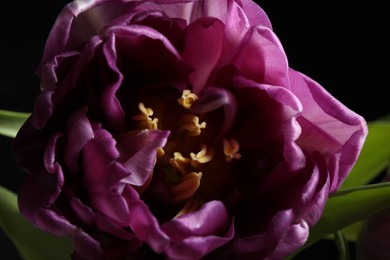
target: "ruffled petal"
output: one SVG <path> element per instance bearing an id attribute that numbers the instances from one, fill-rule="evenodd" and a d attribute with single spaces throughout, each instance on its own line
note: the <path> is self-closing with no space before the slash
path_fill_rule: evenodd
<path id="1" fill-rule="evenodd" d="M 298 141 L 299 145 L 310 152 L 317 151 L 331 155 L 340 154 L 336 168 L 339 171 L 329 173 L 335 178 L 330 188 L 333 193 L 341 184 L 353 166 L 359 154 L 367 134 L 367 126 L 364 119 L 346 107 L 332 96 L 316 82 L 296 71 L 289 70 L 290 82 L 290 90 L 300 99 L 303 108 L 300 121 L 303 133 Z"/>
<path id="2" fill-rule="evenodd" d="M 67 131 L 65 149 L 64 159 L 65 163 L 73 173 L 77 172 L 77 166 L 80 152 L 83 148 L 90 140 L 94 138 L 93 130 L 89 120 L 86 115 L 86 109 L 82 109 L 77 111 L 70 116 L 67 123 Z"/>
<path id="3" fill-rule="evenodd" d="M 272 246 L 272 244 L 276 242 L 292 224 L 294 220 L 295 215 L 292 209 L 289 209 L 277 212 L 276 212 L 268 224 L 266 230 L 263 232 L 255 235 L 247 236 L 242 236 L 238 233 L 234 239 L 230 247 L 230 252 L 234 255 L 238 255 L 252 253 L 264 250 L 268 247 Z"/>
<path id="4" fill-rule="evenodd" d="M 300 102 L 294 94 L 286 88 L 264 84 L 260 84 L 254 81 L 246 79 L 242 77 L 236 77 L 233 81 L 239 89 L 235 96 L 238 104 L 238 118 L 248 118 L 248 121 L 243 121 L 242 129 L 237 129 L 235 133 L 242 149 L 256 149 L 266 148 L 269 155 L 274 152 L 279 153 L 281 152 L 284 158 L 288 162 L 289 170 L 292 171 L 302 168 L 305 164 L 305 157 L 300 147 L 296 144 L 296 140 L 301 136 L 301 128 L 296 119 L 300 114 L 302 110 L 302 106 Z M 283 145 L 282 150 L 278 151 L 278 143 Z M 254 104 L 251 108 L 246 108 L 248 103 Z"/>
<path id="5" fill-rule="evenodd" d="M 286 55 L 280 42 L 276 35 L 268 28 L 259 26 L 251 29 L 248 33 L 246 38 L 241 42 L 240 50 L 235 57 L 233 62 L 237 67 L 241 75 L 246 78 L 253 80 L 259 83 L 281 86 L 288 85 L 288 63 Z"/>
<path id="6" fill-rule="evenodd" d="M 270 21 L 267 15 L 263 9 L 257 4 L 254 1 L 250 0 L 235 0 L 235 2 L 239 3 L 242 7 L 246 16 L 247 16 L 251 26 L 262 26 L 267 27 L 272 30 L 272 26 Z"/>
<path id="7" fill-rule="evenodd" d="M 112 76 L 113 80 L 105 85 L 102 95 L 101 105 L 105 108 L 103 112 L 105 115 L 107 121 L 109 122 L 110 126 L 116 129 L 121 130 L 125 128 L 125 114 L 119 100 L 116 96 L 116 94 L 123 81 L 123 75 L 120 71 L 116 64 L 118 62 L 116 49 L 115 42 L 115 38 L 112 33 L 108 38 L 108 39 L 103 46 L 103 53 L 109 68 L 113 73 L 114 75 Z"/>
<path id="8" fill-rule="evenodd" d="M 301 221 L 298 223 L 294 224 L 287 229 L 283 237 L 279 241 L 278 239 L 277 245 L 274 250 L 272 254 L 263 259 L 269 260 L 280 259 L 292 253 L 302 246 L 303 246 L 307 239 L 309 234 L 309 227 L 305 221 Z"/>
<path id="9" fill-rule="evenodd" d="M 76 0 L 66 5 L 60 12 L 52 28 L 45 46 L 44 52 L 38 72 L 39 74 L 42 67 L 56 56 L 61 53 L 66 49 L 77 49 L 84 44 L 91 38 L 99 33 L 101 29 L 113 19 L 119 16 L 129 10 L 130 6 L 134 5 L 134 3 L 125 0 L 121 1 L 101 0 Z"/>
<path id="10" fill-rule="evenodd" d="M 192 93 L 198 94 L 205 85 L 219 60 L 222 51 L 224 35 L 224 25 L 220 20 L 213 18 L 205 17 L 197 20 L 186 28 L 185 33 L 185 46 L 181 55 L 184 61 L 186 62 L 195 69 L 190 75 L 189 79 L 192 84 Z"/>
<path id="11" fill-rule="evenodd" d="M 137 186 L 143 185 L 153 172 L 153 169 L 156 162 L 157 154 L 157 149 L 165 146 L 170 133 L 169 131 L 151 130 L 144 130 L 136 135 L 129 138 L 123 139 L 118 144 L 118 148 L 121 152 L 121 160 L 124 167 L 129 171 L 130 175 L 122 179 L 121 182 Z"/>
<path id="12" fill-rule="evenodd" d="M 170 240 L 168 236 L 160 229 L 160 226 L 157 220 L 150 211 L 147 205 L 140 199 L 138 194 L 135 190 L 130 187 L 127 187 L 126 192 L 126 196 L 129 202 L 129 207 L 131 214 L 129 220 L 129 226 L 137 236 L 139 238 L 147 243 L 155 252 L 160 253 L 164 252 L 170 244 Z"/>
<path id="13" fill-rule="evenodd" d="M 210 201 L 204 205 L 198 210 L 192 213 L 186 214 L 180 217 L 176 218 L 162 226 L 162 230 L 175 242 L 169 247 L 165 253 L 171 259 L 181 259 L 189 257 L 188 259 L 198 259 L 219 247 L 229 242 L 233 238 L 234 232 L 233 226 L 229 218 L 226 210 L 221 201 Z"/>

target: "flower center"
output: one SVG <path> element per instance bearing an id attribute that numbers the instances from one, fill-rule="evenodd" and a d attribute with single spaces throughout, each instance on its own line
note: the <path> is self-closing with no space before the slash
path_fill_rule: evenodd
<path id="1" fill-rule="evenodd" d="M 173 111 L 168 110 L 163 112 L 158 111 L 160 107 L 155 108 L 157 113 L 161 118 L 153 117 L 154 113 L 153 109 L 147 106 L 142 102 L 138 104 L 139 113 L 132 117 L 137 126 L 140 130 L 151 129 L 170 130 L 171 134 L 166 145 L 162 148 L 158 148 L 155 168 L 155 172 L 157 172 L 165 174 L 165 184 L 170 194 L 170 200 L 172 204 L 184 203 L 184 206 L 178 215 L 194 210 L 199 206 L 199 197 L 204 201 L 203 194 L 216 194 L 208 190 L 212 189 L 219 190 L 221 187 L 213 188 L 214 184 L 206 183 L 208 179 L 221 180 L 231 178 L 232 174 L 225 174 L 225 170 L 231 171 L 229 164 L 233 163 L 241 158 L 239 143 L 233 138 L 225 138 L 220 141 L 210 138 L 210 134 L 204 137 L 203 132 L 207 130 L 207 123 L 200 119 L 205 118 L 205 114 L 197 114 L 191 113 L 191 107 L 200 98 L 189 90 L 184 90 L 181 96 L 177 99 L 178 105 Z M 162 127 L 164 121 L 174 121 L 176 124 L 168 124 L 168 129 Z M 166 117 L 176 117 L 178 120 L 165 120 Z M 207 200 L 212 199 L 213 196 L 206 196 Z M 144 186 L 142 190 L 146 190 Z"/>

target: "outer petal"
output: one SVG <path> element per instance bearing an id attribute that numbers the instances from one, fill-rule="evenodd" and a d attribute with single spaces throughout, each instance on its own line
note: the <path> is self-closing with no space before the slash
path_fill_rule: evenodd
<path id="1" fill-rule="evenodd" d="M 301 221 L 298 223 L 293 225 L 287 229 L 283 237 L 279 241 L 278 239 L 277 245 L 272 254 L 264 258 L 268 260 L 281 259 L 286 256 L 287 256 L 295 251 L 305 243 L 308 237 L 309 233 L 309 227 L 305 221 Z"/>
<path id="2" fill-rule="evenodd" d="M 198 259 L 227 243 L 233 238 L 234 232 L 232 223 L 229 223 L 228 215 L 224 206 L 220 201 L 210 201 L 197 211 L 192 213 L 186 214 L 163 225 L 162 228 L 171 239 L 175 242 L 167 249 L 166 254 L 170 259 Z"/>
<path id="3" fill-rule="evenodd" d="M 246 79 L 242 77 L 237 77 L 233 79 L 234 84 L 239 88 L 235 95 L 238 105 L 238 117 L 247 118 L 242 124 L 242 128 L 237 130 L 235 133 L 242 149 L 264 149 L 269 157 L 274 153 L 281 153 L 288 164 L 290 172 L 301 168 L 305 165 L 305 159 L 301 149 L 295 142 L 301 134 L 301 129 L 296 119 L 302 109 L 301 103 L 292 92 L 282 87 L 264 84 L 260 84 L 254 81 Z M 248 108 L 248 103 L 254 104 Z M 279 145 L 283 146 L 279 152 Z"/>
<path id="4" fill-rule="evenodd" d="M 84 188 L 87 190 L 91 204 L 94 209 L 102 214 L 111 218 L 122 225 L 126 227 L 129 211 L 126 202 L 122 195 L 123 187 L 124 185 L 118 182 L 129 175 L 128 171 L 114 160 L 119 157 L 119 154 L 115 147 L 115 142 L 111 135 L 104 130 L 99 129 L 95 131 L 95 138 L 88 142 L 83 149 L 83 180 Z"/>
<path id="5" fill-rule="evenodd" d="M 85 144 L 95 136 L 93 132 L 92 127 L 86 115 L 86 109 L 75 112 L 68 120 L 68 132 L 66 138 L 65 153 L 64 157 L 65 163 L 74 174 L 77 170 L 78 158 L 80 153 Z"/>
<path id="6" fill-rule="evenodd" d="M 84 44 L 94 35 L 98 34 L 101 29 L 110 21 L 121 14 L 127 11 L 134 3 L 125 0 L 121 1 L 103 0 L 76 0 L 66 5 L 59 14 L 58 17 L 53 26 L 45 46 L 44 54 L 42 58 L 40 67 L 47 63 L 57 55 L 61 53 L 66 49 L 77 49 Z M 40 68 L 37 72 L 40 73 Z"/>
<path id="7" fill-rule="evenodd" d="M 312 152 L 321 149 L 320 152 L 336 155 L 336 160 L 335 171 L 330 173 L 332 182 L 330 189 L 332 193 L 339 187 L 353 166 L 359 154 L 367 134 L 367 126 L 365 120 L 360 116 L 350 110 L 332 96 L 317 83 L 305 76 L 295 71 L 289 70 L 290 82 L 290 90 L 301 100 L 303 108 L 301 123 L 303 133 L 298 141 L 299 145 L 305 149 Z"/>
<path id="8" fill-rule="evenodd" d="M 251 0 L 235 0 L 235 2 L 238 2 L 242 7 L 252 27 L 253 26 L 262 26 L 267 27 L 272 30 L 272 26 L 270 21 L 267 15 L 263 9 L 253 1 Z"/>
<path id="9" fill-rule="evenodd" d="M 237 67 L 241 75 L 246 78 L 253 80 L 259 83 L 281 86 L 288 85 L 288 64 L 286 55 L 280 42 L 276 35 L 267 27 L 253 27 L 242 42 L 238 53 L 233 62 Z"/>

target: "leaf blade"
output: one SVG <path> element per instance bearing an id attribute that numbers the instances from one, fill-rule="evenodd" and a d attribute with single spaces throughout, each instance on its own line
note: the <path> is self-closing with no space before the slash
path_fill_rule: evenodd
<path id="1" fill-rule="evenodd" d="M 363 220 L 380 211 L 390 207 L 390 182 L 389 185 L 383 185 L 376 188 L 371 188 L 370 185 L 366 185 L 368 189 L 361 189 L 342 195 L 329 198 L 321 218 L 317 224 L 313 227 L 311 229 L 308 241 L 306 242 L 305 247 L 310 245 L 329 234 L 333 233 L 357 222 Z"/>
<path id="2" fill-rule="evenodd" d="M 12 111 L 2 110 L 0 108 L 0 135 L 1 135 L 13 138 L 15 137 L 17 133 L 20 128 L 30 115 L 29 113 L 16 112 Z"/>
<path id="3" fill-rule="evenodd" d="M 390 122 L 386 121 L 375 121 L 368 123 L 368 134 L 358 159 L 354 167 L 347 178 L 344 182 L 341 188 L 348 188 L 367 184 L 373 180 L 380 173 L 385 169 L 389 163 L 390 157 L 390 145 L 385 145 L 390 143 Z"/>

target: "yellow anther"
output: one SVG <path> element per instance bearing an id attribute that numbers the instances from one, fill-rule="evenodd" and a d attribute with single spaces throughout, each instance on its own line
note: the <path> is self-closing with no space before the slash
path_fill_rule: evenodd
<path id="1" fill-rule="evenodd" d="M 183 106 L 184 108 L 189 109 L 190 109 L 192 105 L 198 98 L 198 96 L 193 93 L 189 90 L 184 90 L 181 97 L 177 100 L 179 104 Z"/>
<path id="2" fill-rule="evenodd" d="M 181 153 L 179 152 L 175 152 L 173 158 L 170 158 L 169 162 L 173 168 L 183 174 L 187 173 L 186 172 L 185 167 L 185 165 L 190 163 L 192 161 L 188 158 L 183 157 Z"/>
<path id="3" fill-rule="evenodd" d="M 192 173 L 185 174 L 182 178 L 179 183 L 171 186 L 170 189 L 171 193 L 173 196 L 173 202 L 176 203 L 180 202 L 189 198 L 193 195 L 194 195 L 200 185 L 200 180 L 202 176 L 202 172 L 197 173 L 195 172 L 190 172 Z"/>
<path id="4" fill-rule="evenodd" d="M 226 157 L 225 156 L 225 160 L 228 162 L 230 162 L 234 159 L 240 159 L 242 154 L 238 153 L 239 148 L 239 144 L 238 143 L 235 139 L 232 138 L 228 140 L 227 139 L 223 139 L 223 150 Z"/>
<path id="5" fill-rule="evenodd" d="M 184 116 L 183 116 L 180 121 L 180 127 L 179 131 L 187 131 L 190 136 L 199 136 L 201 133 L 202 129 L 205 129 L 206 125 L 206 122 L 199 123 L 199 118 L 196 116 L 189 114 Z"/>
<path id="6" fill-rule="evenodd" d="M 152 119 L 151 117 L 153 114 L 154 113 L 152 109 L 150 108 L 146 108 L 142 102 L 140 103 L 139 103 L 138 107 L 141 112 L 140 114 L 133 116 L 133 120 L 138 121 L 139 121 L 139 126 L 140 128 L 149 129 L 157 129 L 158 127 L 157 128 L 158 119 L 156 118 Z"/>
<path id="7" fill-rule="evenodd" d="M 165 154 L 165 152 L 162 147 L 158 147 L 157 150 L 157 158 L 160 158 L 164 156 Z"/>
<path id="8" fill-rule="evenodd" d="M 215 154 L 215 150 L 212 148 L 208 148 L 204 145 L 201 145 L 201 149 L 197 154 L 193 153 L 190 153 L 191 159 L 191 165 L 194 167 L 198 168 L 202 167 L 202 164 L 204 164 L 212 160 Z"/>

